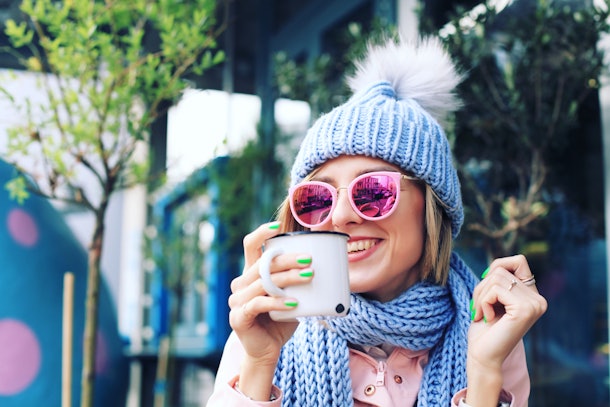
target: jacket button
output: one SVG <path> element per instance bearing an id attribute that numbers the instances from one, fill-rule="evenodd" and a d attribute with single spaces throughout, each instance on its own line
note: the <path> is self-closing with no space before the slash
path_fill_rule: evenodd
<path id="1" fill-rule="evenodd" d="M 395 383 L 400 384 L 404 381 L 403 380 L 401 376 L 399 375 L 395 375 L 394 378 Z"/>
<path id="2" fill-rule="evenodd" d="M 367 385 L 364 390 L 364 394 L 367 396 L 371 396 L 375 393 L 376 389 L 376 388 L 374 385 L 370 384 L 371 385 Z"/>

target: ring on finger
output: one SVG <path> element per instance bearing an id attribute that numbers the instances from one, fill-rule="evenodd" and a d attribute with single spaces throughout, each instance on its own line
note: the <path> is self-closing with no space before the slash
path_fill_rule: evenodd
<path id="1" fill-rule="evenodd" d="M 521 280 L 521 281 L 525 286 L 529 286 L 537 284 L 536 283 L 535 277 L 533 274 L 531 277 L 524 279 Z"/>
<path id="2" fill-rule="evenodd" d="M 508 288 L 508 291 L 512 290 L 513 287 L 517 285 L 517 280 L 513 278 Z"/>

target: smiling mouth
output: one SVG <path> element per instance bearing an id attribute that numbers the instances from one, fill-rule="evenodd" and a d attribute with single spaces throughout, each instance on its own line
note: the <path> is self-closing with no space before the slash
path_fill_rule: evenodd
<path id="1" fill-rule="evenodd" d="M 350 242 L 348 243 L 347 248 L 348 253 L 360 252 L 361 251 L 367 250 L 376 245 L 378 241 L 374 240 L 357 240 L 359 241 Z"/>

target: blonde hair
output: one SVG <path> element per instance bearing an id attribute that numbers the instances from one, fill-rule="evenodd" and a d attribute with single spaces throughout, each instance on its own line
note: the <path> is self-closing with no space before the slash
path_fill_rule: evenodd
<path id="1" fill-rule="evenodd" d="M 424 185 L 425 203 L 425 226 L 424 247 L 420 261 L 420 280 L 427 280 L 442 285 L 446 284 L 448 278 L 453 239 L 452 238 L 451 220 L 445 212 L 443 203 L 434 192 L 430 186 L 422 181 L 415 181 Z M 289 200 L 287 196 L 276 211 L 276 219 L 281 222 L 280 229 L 282 233 L 307 230 L 295 220 L 291 213 Z M 315 169 L 306 179 L 310 178 L 316 173 Z"/>
<path id="2" fill-rule="evenodd" d="M 444 209 L 444 205 L 429 185 L 425 184 L 425 225 L 426 233 L 423 253 L 422 255 L 421 280 L 427 279 L 441 285 L 446 284 L 448 278 L 453 239 L 452 236 L 452 224 L 451 220 Z"/>

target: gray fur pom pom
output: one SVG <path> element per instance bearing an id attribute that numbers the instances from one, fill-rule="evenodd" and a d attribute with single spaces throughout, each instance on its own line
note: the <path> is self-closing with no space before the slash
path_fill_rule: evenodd
<path id="1" fill-rule="evenodd" d="M 401 41 L 388 40 L 382 45 L 369 45 L 365 57 L 360 62 L 356 63 L 356 71 L 354 75 L 347 79 L 347 83 L 354 93 L 369 86 L 373 83 L 381 81 L 388 81 L 394 89 L 399 99 L 409 98 L 414 100 L 443 126 L 445 126 L 449 115 L 460 107 L 461 103 L 455 92 L 457 86 L 462 78 L 440 40 L 434 36 L 413 41 Z"/>

